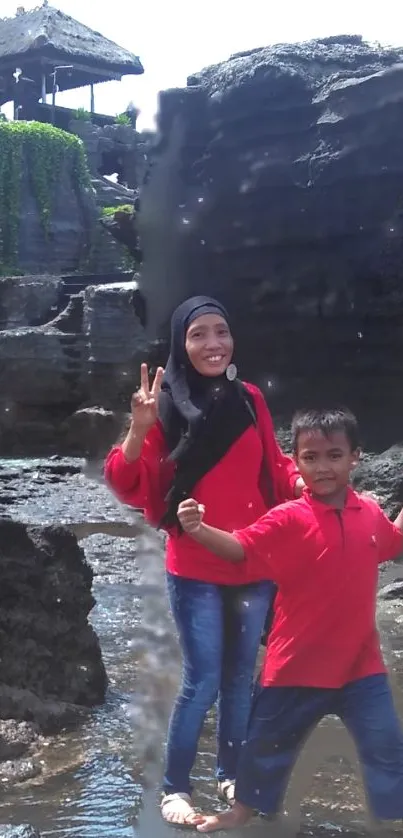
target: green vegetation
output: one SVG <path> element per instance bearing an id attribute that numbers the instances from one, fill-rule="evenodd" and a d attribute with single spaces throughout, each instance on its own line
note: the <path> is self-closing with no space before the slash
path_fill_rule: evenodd
<path id="1" fill-rule="evenodd" d="M 115 215 L 116 212 L 123 212 L 129 214 L 134 214 L 134 206 L 129 204 L 121 205 L 103 207 L 101 211 L 101 217 L 107 217 Z"/>
<path id="2" fill-rule="evenodd" d="M 91 114 L 89 111 L 82 107 L 81 107 L 74 111 L 74 112 L 73 116 L 75 120 L 82 121 L 91 122 Z"/>
<path id="3" fill-rule="evenodd" d="M 131 126 L 132 122 L 129 115 L 126 113 L 122 113 L 115 116 L 115 123 L 118 124 L 127 125 Z"/>
<path id="4" fill-rule="evenodd" d="M 24 209 L 21 205 L 21 186 L 23 175 L 29 175 L 32 191 L 37 203 L 39 215 L 45 235 L 48 237 L 54 201 L 57 193 L 57 186 L 63 169 L 70 172 L 73 187 L 78 193 L 92 185 L 82 141 L 78 137 L 47 124 L 32 122 L 0 122 L 0 275 L 5 273 L 14 274 L 18 266 L 18 255 L 20 216 Z"/>
<path id="5" fill-rule="evenodd" d="M 102 208 L 100 212 L 101 218 L 109 218 L 115 216 L 116 213 L 124 213 L 133 217 L 134 220 L 135 212 L 134 205 L 130 204 L 126 204 L 122 205 L 108 206 Z M 127 246 L 123 243 L 119 243 L 122 250 L 122 259 L 121 266 L 124 271 L 134 271 L 138 266 L 134 257 Z"/>

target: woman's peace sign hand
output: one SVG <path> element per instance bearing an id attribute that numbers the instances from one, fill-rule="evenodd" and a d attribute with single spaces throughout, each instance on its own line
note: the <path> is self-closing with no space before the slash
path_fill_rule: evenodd
<path id="1" fill-rule="evenodd" d="M 158 411 L 158 402 L 164 371 L 163 367 L 158 367 L 150 390 L 148 366 L 145 362 L 141 366 L 141 382 L 139 390 L 132 395 L 131 403 L 132 423 L 135 431 L 144 435 L 153 426 L 157 419 Z"/>

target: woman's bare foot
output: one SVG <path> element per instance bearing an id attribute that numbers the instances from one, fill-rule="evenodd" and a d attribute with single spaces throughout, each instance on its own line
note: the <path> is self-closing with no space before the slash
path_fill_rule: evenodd
<path id="1" fill-rule="evenodd" d="M 166 795 L 162 799 L 160 807 L 163 820 L 171 824 L 184 827 L 193 827 L 203 822 L 203 815 L 197 814 L 192 805 L 190 796 L 185 793 L 175 793 Z"/>
<path id="2" fill-rule="evenodd" d="M 214 815 L 204 816 L 201 823 L 198 823 L 196 828 L 199 832 L 206 833 L 214 832 L 220 830 L 233 829 L 246 824 L 253 814 L 253 809 L 249 808 L 238 802 L 235 802 L 232 808 L 228 811 Z"/>

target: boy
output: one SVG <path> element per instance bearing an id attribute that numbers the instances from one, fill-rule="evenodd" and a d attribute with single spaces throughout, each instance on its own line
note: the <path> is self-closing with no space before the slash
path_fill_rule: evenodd
<path id="1" fill-rule="evenodd" d="M 181 525 L 190 536 L 222 558 L 233 562 L 260 562 L 278 586 L 275 615 L 268 641 L 266 657 L 252 710 L 247 742 L 242 750 L 237 773 L 234 806 L 230 811 L 204 818 L 197 828 L 201 833 L 245 825 L 255 810 L 272 815 L 279 811 L 298 752 L 321 718 L 332 713 L 340 717 L 356 742 L 371 809 L 377 819 L 399 819 L 403 817 L 403 735 L 394 706 L 381 653 L 375 619 L 378 563 L 398 557 L 403 548 L 403 509 L 393 525 L 372 498 L 358 495 L 349 486 L 350 475 L 359 458 L 357 419 L 347 410 L 305 411 L 294 416 L 292 431 L 295 458 L 306 485 L 303 497 L 274 508 L 250 527 L 230 534 L 204 524 L 204 510 L 192 498 L 181 503 L 177 512 Z"/>

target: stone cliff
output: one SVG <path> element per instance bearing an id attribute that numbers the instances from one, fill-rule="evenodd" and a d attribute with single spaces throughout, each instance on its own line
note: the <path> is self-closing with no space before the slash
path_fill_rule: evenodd
<path id="1" fill-rule="evenodd" d="M 174 305 L 186 295 L 203 292 L 215 294 L 227 304 L 234 318 L 241 369 L 271 387 L 271 397 L 289 398 L 294 404 L 320 383 L 322 398 L 330 378 L 340 397 L 356 402 L 362 414 L 375 376 L 394 397 L 401 388 L 402 363 L 403 193 L 403 50 L 369 45 L 357 36 L 341 36 L 304 43 L 272 46 L 241 54 L 190 77 L 186 90 L 165 91 L 160 97 L 159 142 L 141 198 L 140 219 L 144 260 L 142 288 L 147 299 L 152 334 L 161 335 Z M 296 389 L 299 378 L 302 385 L 300 394 Z"/>

